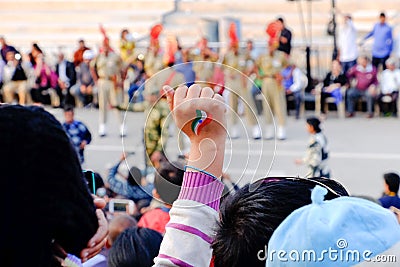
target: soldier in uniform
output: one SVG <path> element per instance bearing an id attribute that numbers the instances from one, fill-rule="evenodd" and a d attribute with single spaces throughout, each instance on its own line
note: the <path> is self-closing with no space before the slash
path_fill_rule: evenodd
<path id="1" fill-rule="evenodd" d="M 160 48 L 157 41 L 157 44 L 154 44 L 150 45 L 145 56 L 145 63 L 144 67 L 145 71 L 149 77 L 150 77 L 156 73 L 163 69 L 164 65 L 163 58 Z"/>
<path id="2" fill-rule="evenodd" d="M 218 54 L 213 51 L 208 46 L 208 41 L 206 37 L 202 37 L 198 44 L 196 48 L 191 49 L 191 53 L 193 61 L 193 69 L 196 74 L 196 81 L 203 83 L 206 86 L 210 86 L 209 82 L 211 82 L 214 72 L 214 67 L 212 63 L 218 61 Z M 201 62 L 195 62 L 199 60 Z"/>
<path id="3" fill-rule="evenodd" d="M 118 90 L 121 90 L 122 59 L 115 53 L 114 53 L 110 47 L 108 39 L 106 38 L 103 43 L 103 45 L 98 56 L 90 63 L 92 75 L 98 89 L 98 98 L 100 114 L 99 121 L 99 136 L 103 138 L 106 134 L 107 111 L 109 104 L 115 112 L 116 118 L 120 125 L 120 135 L 124 136 L 125 134 L 121 116 L 119 112 L 116 108 L 118 105 Z"/>
<path id="4" fill-rule="evenodd" d="M 146 152 L 146 162 L 147 166 L 153 166 L 157 168 L 160 162 L 164 157 L 164 151 L 169 135 L 169 122 L 167 119 L 170 111 L 165 98 L 161 93 L 164 85 L 169 85 L 174 88 L 178 87 L 180 85 L 185 84 L 185 80 L 183 74 L 174 70 L 173 68 L 167 68 L 146 81 L 145 85 L 144 94 L 145 101 L 141 103 L 133 103 L 129 104 L 128 109 L 130 111 L 144 111 L 146 120 L 144 128 L 144 141 Z M 181 140 L 179 144 L 183 144 Z"/>
<path id="5" fill-rule="evenodd" d="M 267 54 L 260 56 L 257 60 L 256 65 L 259 69 L 261 73 L 260 75 L 258 70 L 255 70 L 262 80 L 262 91 L 266 99 L 269 106 L 263 108 L 266 121 L 266 131 L 265 135 L 266 139 L 272 139 L 274 136 L 274 129 L 271 111 L 277 120 L 277 137 L 280 141 L 286 139 L 286 132 L 285 128 L 286 120 L 286 100 L 285 91 L 281 84 L 282 79 L 280 74 L 283 68 L 286 64 L 286 58 L 285 54 L 277 49 L 279 43 L 273 40 L 269 40 L 269 50 Z"/>
<path id="6" fill-rule="evenodd" d="M 225 88 L 229 90 L 229 104 L 231 108 L 230 125 L 231 123 L 231 138 L 239 138 L 239 126 L 237 123 L 238 117 L 237 113 L 238 109 L 239 98 L 243 100 L 245 109 L 245 114 L 248 124 L 253 127 L 253 132 L 252 134 L 254 139 L 259 139 L 261 135 L 258 124 L 256 126 L 256 119 L 255 115 L 256 111 L 254 102 L 251 98 L 251 86 L 252 84 L 244 74 L 240 74 L 246 72 L 246 66 L 247 62 L 246 53 L 239 53 L 239 45 L 238 41 L 231 41 L 229 49 L 225 55 L 223 61 L 224 66 Z"/>

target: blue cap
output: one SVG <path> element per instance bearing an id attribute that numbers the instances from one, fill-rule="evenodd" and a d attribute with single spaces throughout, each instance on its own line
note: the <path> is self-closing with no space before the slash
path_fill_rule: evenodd
<path id="1" fill-rule="evenodd" d="M 400 245 L 400 226 L 393 212 L 380 206 L 373 202 L 364 199 L 353 197 L 341 197 L 328 201 L 324 201 L 327 190 L 320 186 L 316 186 L 313 190 L 311 195 L 312 203 L 294 211 L 284 220 L 274 232 L 268 244 L 267 267 L 278 266 L 322 266 L 326 267 L 333 266 L 350 266 L 369 261 L 375 256 Z"/>

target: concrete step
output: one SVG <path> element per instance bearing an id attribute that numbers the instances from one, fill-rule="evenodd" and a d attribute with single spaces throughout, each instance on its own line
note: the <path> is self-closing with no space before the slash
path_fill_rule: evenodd
<path id="1" fill-rule="evenodd" d="M 160 9 L 169 10 L 174 8 L 174 0 L 120 0 L 116 1 L 112 0 L 62 0 L 1 0 L 1 11 L 13 11 L 28 10 L 32 12 L 39 11 L 49 11 L 62 10 L 66 11 L 73 10 L 87 10 L 91 12 L 94 12 L 98 10 L 137 10 L 145 10 Z"/>
<path id="2" fill-rule="evenodd" d="M 251 0 L 244 1 L 238 0 L 199 0 L 195 1 L 179 1 L 179 9 L 183 11 L 208 12 L 223 12 L 227 11 L 232 12 L 244 12 L 248 11 L 277 13 L 276 14 L 289 12 L 298 8 L 299 2 L 283 0 L 263 0 L 265 1 Z M 378 15 L 383 6 L 384 10 L 391 9 L 397 10 L 399 4 L 398 0 L 382 0 L 378 2 L 374 0 L 352 1 L 346 0 L 336 0 L 336 7 L 345 12 L 353 13 L 361 8 L 375 10 Z M 328 12 L 331 8 L 331 1 L 311 1 L 311 6 L 312 10 L 321 12 L 323 11 Z M 302 1 L 302 7 L 304 12 L 307 12 L 308 8 L 308 4 L 306 1 Z"/>
<path id="3" fill-rule="evenodd" d="M 5 27 L 4 24 L 11 24 L 15 23 L 20 24 L 24 24 L 28 27 L 32 23 L 38 22 L 43 23 L 84 23 L 93 22 L 97 23 L 102 22 L 113 22 L 122 21 L 127 22 L 155 21 L 159 20 L 161 15 L 166 12 L 166 10 L 159 9 L 155 10 L 134 11 L 126 10 L 115 10 L 111 11 L 103 10 L 95 13 L 86 10 L 72 11 L 62 11 L 56 10 L 51 12 L 51 14 L 47 11 L 41 11 L 33 12 L 25 10 L 18 12 L 13 12 L 0 10 L 0 17 L 2 18 L 2 22 L 0 28 Z M 29 25 L 26 22 L 29 21 Z"/>

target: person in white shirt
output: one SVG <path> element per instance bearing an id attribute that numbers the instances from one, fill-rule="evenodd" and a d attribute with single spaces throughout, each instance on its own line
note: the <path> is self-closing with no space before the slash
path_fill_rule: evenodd
<path id="1" fill-rule="evenodd" d="M 357 63 L 358 52 L 357 41 L 357 31 L 355 27 L 350 14 L 344 14 L 344 22 L 343 26 L 339 31 L 338 41 L 339 55 L 339 60 L 342 66 L 344 74 L 352 67 Z"/>
<path id="2" fill-rule="evenodd" d="M 387 69 L 382 72 L 380 79 L 380 94 L 378 98 L 379 103 L 380 107 L 380 111 L 385 115 L 391 115 L 397 118 L 397 101 L 399 93 L 400 83 L 400 70 L 396 66 L 396 62 L 395 58 L 391 57 L 386 61 L 386 65 Z"/>

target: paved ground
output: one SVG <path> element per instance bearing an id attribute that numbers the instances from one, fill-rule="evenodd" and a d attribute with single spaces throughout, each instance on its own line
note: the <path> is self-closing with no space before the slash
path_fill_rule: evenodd
<path id="1" fill-rule="evenodd" d="M 373 197 L 379 197 L 383 189 L 382 174 L 387 171 L 400 171 L 400 119 L 388 118 L 377 118 L 366 120 L 361 112 L 357 118 L 339 120 L 334 112 L 331 112 L 323 127 L 330 144 L 330 163 L 333 177 L 342 182 L 353 195 L 369 195 Z M 305 129 L 305 119 L 297 120 L 290 116 L 288 123 L 288 139 L 284 141 L 253 140 L 246 138 L 244 132 L 240 139 L 232 140 L 227 140 L 225 169 L 241 186 L 245 183 L 267 175 L 306 175 L 305 167 L 294 165 L 294 159 L 303 156 L 307 145 L 308 135 Z M 106 138 L 98 138 L 97 133 L 98 109 L 77 109 L 76 118 L 86 123 L 93 134 L 93 142 L 87 147 L 86 156 L 86 167 L 96 170 L 105 175 L 107 168 L 118 160 L 124 147 L 125 151 L 135 151 L 136 153 L 128 158 L 129 164 L 144 167 L 144 154 L 141 140 L 143 127 L 145 118 L 142 113 L 136 113 L 130 112 L 126 114 L 127 137 L 122 140 L 119 136 L 119 127 L 112 116 L 109 117 L 108 134 Z M 178 153 L 177 142 L 171 138 L 167 148 L 169 157 L 175 160 Z M 56 109 L 49 109 L 58 119 L 63 120 L 62 110 Z"/>

